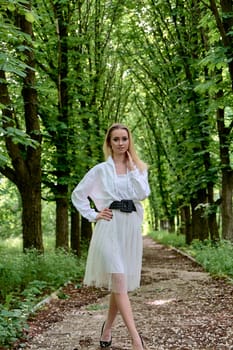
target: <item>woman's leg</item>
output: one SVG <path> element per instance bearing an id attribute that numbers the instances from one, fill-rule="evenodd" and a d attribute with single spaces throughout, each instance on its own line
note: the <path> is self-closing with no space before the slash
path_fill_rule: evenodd
<path id="1" fill-rule="evenodd" d="M 130 301 L 128 296 L 126 284 L 125 275 L 123 274 L 112 274 L 112 286 L 113 290 L 110 296 L 110 300 L 108 314 L 105 324 L 101 340 L 105 341 L 109 341 L 111 338 L 111 328 L 114 321 L 116 317 L 118 311 L 119 311 L 126 326 L 132 339 L 133 349 L 136 350 L 143 350 L 141 339 L 136 328 L 133 315 Z"/>
<path id="2" fill-rule="evenodd" d="M 142 342 L 135 325 L 130 301 L 127 293 L 114 293 L 115 301 L 115 302 L 120 313 L 127 328 L 132 339 L 133 349 L 136 350 L 143 350 Z"/>
<path id="3" fill-rule="evenodd" d="M 101 340 L 104 341 L 110 341 L 111 337 L 111 329 L 114 321 L 118 312 L 118 309 L 115 300 L 114 294 L 112 293 L 110 294 L 109 307 L 107 317 L 107 318 L 104 325 L 103 333 L 101 337 Z"/>
<path id="4" fill-rule="evenodd" d="M 137 331 L 134 320 L 131 306 L 129 298 L 127 293 L 111 293 L 110 298 L 108 313 L 103 332 L 101 339 L 103 341 L 109 341 L 111 338 L 111 328 L 114 321 L 118 312 L 119 311 L 127 328 L 132 339 L 133 349 L 138 350 L 143 349 L 141 339 Z"/>

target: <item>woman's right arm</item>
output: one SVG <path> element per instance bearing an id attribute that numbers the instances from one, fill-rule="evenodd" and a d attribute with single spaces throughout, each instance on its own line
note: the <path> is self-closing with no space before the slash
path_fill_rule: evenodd
<path id="1" fill-rule="evenodd" d="M 72 193 L 71 198 L 72 202 L 75 207 L 80 213 L 81 215 L 91 222 L 95 222 L 97 219 L 98 213 L 95 209 L 91 208 L 89 198 L 87 197 L 92 197 L 92 192 L 95 191 L 95 170 L 93 167 L 84 177 L 75 188 Z"/>

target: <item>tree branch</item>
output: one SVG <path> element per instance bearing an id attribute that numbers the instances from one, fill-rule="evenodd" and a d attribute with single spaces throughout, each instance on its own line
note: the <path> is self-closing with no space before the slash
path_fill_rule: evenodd
<path id="1" fill-rule="evenodd" d="M 215 0 L 210 0 L 210 8 L 215 18 L 217 26 L 220 32 L 221 38 L 222 36 L 222 41 L 225 47 L 226 47 L 230 44 L 229 37 L 228 37 L 226 32 L 222 21 L 221 20 L 217 7 Z"/>
<path id="2" fill-rule="evenodd" d="M 14 170 L 8 166 L 0 166 L 0 172 L 11 181 L 17 185 L 17 179 L 16 174 Z"/>

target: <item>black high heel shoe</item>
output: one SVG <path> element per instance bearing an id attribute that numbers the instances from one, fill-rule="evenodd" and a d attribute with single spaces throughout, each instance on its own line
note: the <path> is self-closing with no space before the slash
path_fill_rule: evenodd
<path id="1" fill-rule="evenodd" d="M 139 336 L 140 337 L 143 349 L 146 350 L 144 342 L 142 337 L 140 333 Z"/>
<path id="2" fill-rule="evenodd" d="M 100 340 L 100 347 L 102 348 L 106 348 L 111 346 L 112 342 L 112 337 L 110 341 L 104 341 Z M 102 326 L 101 332 L 101 336 L 102 336 L 105 324 L 105 321 Z"/>

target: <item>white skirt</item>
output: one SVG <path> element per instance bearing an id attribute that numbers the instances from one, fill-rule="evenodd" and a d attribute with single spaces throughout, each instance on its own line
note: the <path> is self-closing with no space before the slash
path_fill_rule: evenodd
<path id="1" fill-rule="evenodd" d="M 142 221 L 140 216 L 137 212 L 127 213 L 117 210 L 113 210 L 113 217 L 111 221 L 107 221 L 102 219 L 98 221 L 95 226 L 90 244 L 88 254 L 84 280 L 84 284 L 88 286 L 94 286 L 100 288 L 104 288 L 117 293 L 125 293 L 133 290 L 139 287 L 140 283 L 142 259 L 142 244 L 141 225 Z"/>

